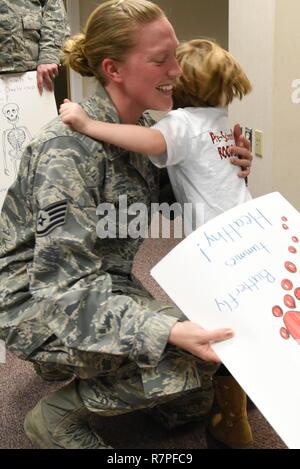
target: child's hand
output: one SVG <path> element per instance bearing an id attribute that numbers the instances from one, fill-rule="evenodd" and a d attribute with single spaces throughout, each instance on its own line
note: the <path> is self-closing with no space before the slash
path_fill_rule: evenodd
<path id="1" fill-rule="evenodd" d="M 61 118 L 64 123 L 69 125 L 73 127 L 77 131 L 82 133 L 86 133 L 86 130 L 90 119 L 86 113 L 79 104 L 71 102 L 67 99 L 64 99 L 64 103 L 60 107 L 59 111 Z"/>

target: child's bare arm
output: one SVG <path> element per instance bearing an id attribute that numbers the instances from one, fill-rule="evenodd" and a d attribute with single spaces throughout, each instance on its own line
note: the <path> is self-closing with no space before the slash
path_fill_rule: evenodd
<path id="1" fill-rule="evenodd" d="M 74 129 L 91 137 L 97 140 L 103 141 L 137 153 L 156 155 L 164 154 L 166 151 L 166 143 L 162 134 L 158 129 L 146 128 L 137 125 L 117 124 L 102 122 L 90 119 L 81 106 L 68 100 L 64 100 L 64 104 L 61 105 L 59 112 L 64 123 L 71 125 Z"/>
<path id="2" fill-rule="evenodd" d="M 64 103 L 60 107 L 59 111 L 61 118 L 65 124 L 69 125 L 79 132 L 86 134 L 90 124 L 90 122 L 93 122 L 79 104 L 71 102 L 67 99 L 64 99 Z"/>

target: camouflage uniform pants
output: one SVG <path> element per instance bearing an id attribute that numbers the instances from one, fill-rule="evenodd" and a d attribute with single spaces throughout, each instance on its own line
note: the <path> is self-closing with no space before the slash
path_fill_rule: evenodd
<path id="1" fill-rule="evenodd" d="M 216 365 L 199 360 L 187 353 L 171 347 L 160 364 L 162 371 L 164 362 L 172 360 L 184 368 L 186 363 L 193 364 L 193 373 L 186 374 L 177 388 L 172 384 L 167 392 L 150 396 L 146 395 L 140 371 L 135 363 L 121 359 L 116 359 L 114 369 L 109 360 L 110 368 L 106 374 L 105 369 L 107 357 L 97 354 L 66 348 L 58 339 L 54 338 L 46 342 L 41 349 L 30 357 L 30 360 L 40 365 L 40 371 L 46 370 L 46 374 L 49 380 L 53 375 L 53 381 L 57 375 L 65 376 L 74 374 L 76 378 L 76 389 L 86 408 L 91 412 L 104 416 L 118 415 L 138 410 L 146 411 L 167 428 L 172 428 L 188 422 L 201 419 L 209 413 L 213 400 L 213 394 L 212 377 L 217 369 Z M 160 313 L 171 315 L 181 320 L 185 319 L 181 311 L 173 306 L 163 304 L 146 296 L 131 295 L 134 300 Z M 164 376 L 163 378 L 168 385 L 169 376 Z"/>

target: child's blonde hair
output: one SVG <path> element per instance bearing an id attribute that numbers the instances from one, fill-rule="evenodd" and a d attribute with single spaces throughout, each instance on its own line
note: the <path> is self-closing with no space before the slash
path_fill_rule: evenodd
<path id="1" fill-rule="evenodd" d="M 178 62 L 182 69 L 183 73 L 175 82 L 173 95 L 174 99 L 174 108 L 182 107 L 225 106 L 232 102 L 235 97 L 241 98 L 252 90 L 251 84 L 243 70 L 234 57 L 215 42 L 205 39 L 195 39 L 190 41 L 181 43 L 178 48 L 176 53 Z"/>

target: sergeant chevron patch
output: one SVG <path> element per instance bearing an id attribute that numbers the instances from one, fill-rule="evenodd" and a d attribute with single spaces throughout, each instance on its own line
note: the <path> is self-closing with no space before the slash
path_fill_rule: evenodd
<path id="1" fill-rule="evenodd" d="M 67 210 L 67 200 L 64 200 L 51 204 L 38 212 L 36 233 L 37 237 L 41 237 L 45 236 L 49 233 L 55 228 L 64 224 Z"/>

